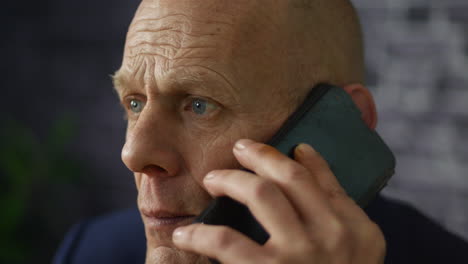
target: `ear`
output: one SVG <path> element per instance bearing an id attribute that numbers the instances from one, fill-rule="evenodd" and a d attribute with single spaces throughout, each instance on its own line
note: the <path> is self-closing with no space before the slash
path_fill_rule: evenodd
<path id="1" fill-rule="evenodd" d="M 364 121 L 371 130 L 375 130 L 377 123 L 377 113 L 374 100 L 372 95 L 368 89 L 361 84 L 351 84 L 343 87 L 346 92 L 350 95 L 353 101 L 360 110 L 362 114 L 361 116 Z"/>

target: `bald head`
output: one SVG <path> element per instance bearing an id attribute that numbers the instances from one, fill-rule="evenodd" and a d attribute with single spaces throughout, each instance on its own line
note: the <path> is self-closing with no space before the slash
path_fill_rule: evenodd
<path id="1" fill-rule="evenodd" d="M 292 7 L 289 11 L 291 15 L 290 25 L 292 37 L 295 40 L 290 45 L 295 46 L 305 54 L 300 60 L 310 67 L 303 73 L 307 76 L 315 76 L 313 82 L 328 82 L 339 85 L 344 85 L 352 83 L 363 83 L 364 69 L 362 39 L 362 35 L 360 26 L 355 9 L 348 0 L 293 0 L 290 5 Z"/>
<path id="2" fill-rule="evenodd" d="M 252 87 L 267 86 L 280 92 L 284 92 L 302 97 L 311 86 L 320 82 L 325 82 L 340 85 L 363 82 L 364 68 L 360 26 L 354 9 L 348 0 L 240 0 L 236 1 L 224 0 L 144 0 L 139 7 L 128 33 L 123 66 L 124 70 L 143 79 L 154 78 L 153 72 L 161 73 L 190 60 L 195 63 L 203 61 L 211 66 L 220 68 L 220 72 L 228 83 L 233 86 Z M 149 63 L 145 55 L 157 55 Z M 147 69 L 143 72 L 141 65 L 148 65 Z M 155 63 L 163 67 L 153 67 Z M 240 84 L 234 81 L 243 79 Z M 227 69 L 230 73 L 222 74 Z M 275 83 L 274 89 L 270 83 Z"/>

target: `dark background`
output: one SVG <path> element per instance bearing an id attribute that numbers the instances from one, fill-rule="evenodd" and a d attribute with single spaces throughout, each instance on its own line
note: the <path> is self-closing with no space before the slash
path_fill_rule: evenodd
<path id="1" fill-rule="evenodd" d="M 94 216 L 135 205 L 136 195 L 133 178 L 120 161 L 120 150 L 124 140 L 125 123 L 109 75 L 120 67 L 125 34 L 138 2 L 121 0 L 79 1 L 52 0 L 44 1 L 5 1 L 0 11 L 3 30 L 1 45 L 2 57 L 1 66 L 0 141 L 0 263 L 49 263 L 58 244 L 71 225 L 86 217 Z M 468 123 L 468 4 L 465 0 L 425 1 L 410 0 L 398 1 L 353 0 L 359 9 L 365 31 L 369 86 L 373 90 L 380 112 L 379 130 L 397 154 L 399 165 L 397 174 L 383 194 L 391 197 L 408 201 L 451 230 L 468 238 Z"/>
<path id="2" fill-rule="evenodd" d="M 133 205 L 136 197 L 133 179 L 120 160 L 120 151 L 124 138 L 125 125 L 120 108 L 109 77 L 120 66 L 126 31 L 137 5 L 138 1 L 118 1 L 112 0 L 86 1 L 38 1 L 28 0 L 24 1 L 7 1 L 2 4 L 2 25 L 5 29 L 2 39 L 1 87 L 0 144 L 0 200 L 1 204 L 0 235 L 0 263 L 49 263 L 54 251 L 67 229 L 75 222 L 84 217 L 96 215 Z"/>

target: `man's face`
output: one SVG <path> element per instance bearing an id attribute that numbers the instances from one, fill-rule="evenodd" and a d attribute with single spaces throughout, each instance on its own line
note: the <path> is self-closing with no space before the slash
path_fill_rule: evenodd
<path id="1" fill-rule="evenodd" d="M 208 204 L 213 198 L 205 191 L 202 181 L 207 172 L 215 169 L 238 168 L 239 166 L 232 153 L 232 147 L 238 138 L 249 138 L 260 141 L 267 141 L 280 126 L 292 110 L 285 92 L 287 86 L 281 54 L 274 47 L 277 41 L 267 20 L 238 16 L 241 11 L 231 1 L 221 4 L 213 4 L 203 1 L 203 5 L 197 1 L 168 1 L 143 1 L 137 12 L 128 32 L 123 64 L 116 76 L 116 88 L 128 115 L 128 124 L 126 142 L 122 152 L 122 158 L 127 167 L 134 172 L 138 195 L 138 206 L 144 222 L 148 249 L 147 260 L 157 263 L 183 263 L 203 261 L 200 257 L 179 251 L 172 243 L 172 232 L 177 226 L 189 224 Z"/>

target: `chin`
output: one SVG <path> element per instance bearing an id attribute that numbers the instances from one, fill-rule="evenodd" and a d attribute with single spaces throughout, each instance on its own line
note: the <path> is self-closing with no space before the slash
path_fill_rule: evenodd
<path id="1" fill-rule="evenodd" d="M 210 264 L 208 258 L 198 255 L 180 250 L 176 248 L 161 246 L 154 248 L 152 248 L 148 245 L 145 264 Z"/>
<path id="2" fill-rule="evenodd" d="M 143 218 L 145 226 L 145 231 L 147 242 L 146 264 L 211 264 L 206 257 L 180 250 L 172 243 L 172 234 L 175 228 L 192 223 L 194 219 L 186 219 L 182 221 L 178 221 L 175 223 L 162 221 L 162 223 L 155 221 L 151 221 L 151 219 Z"/>

